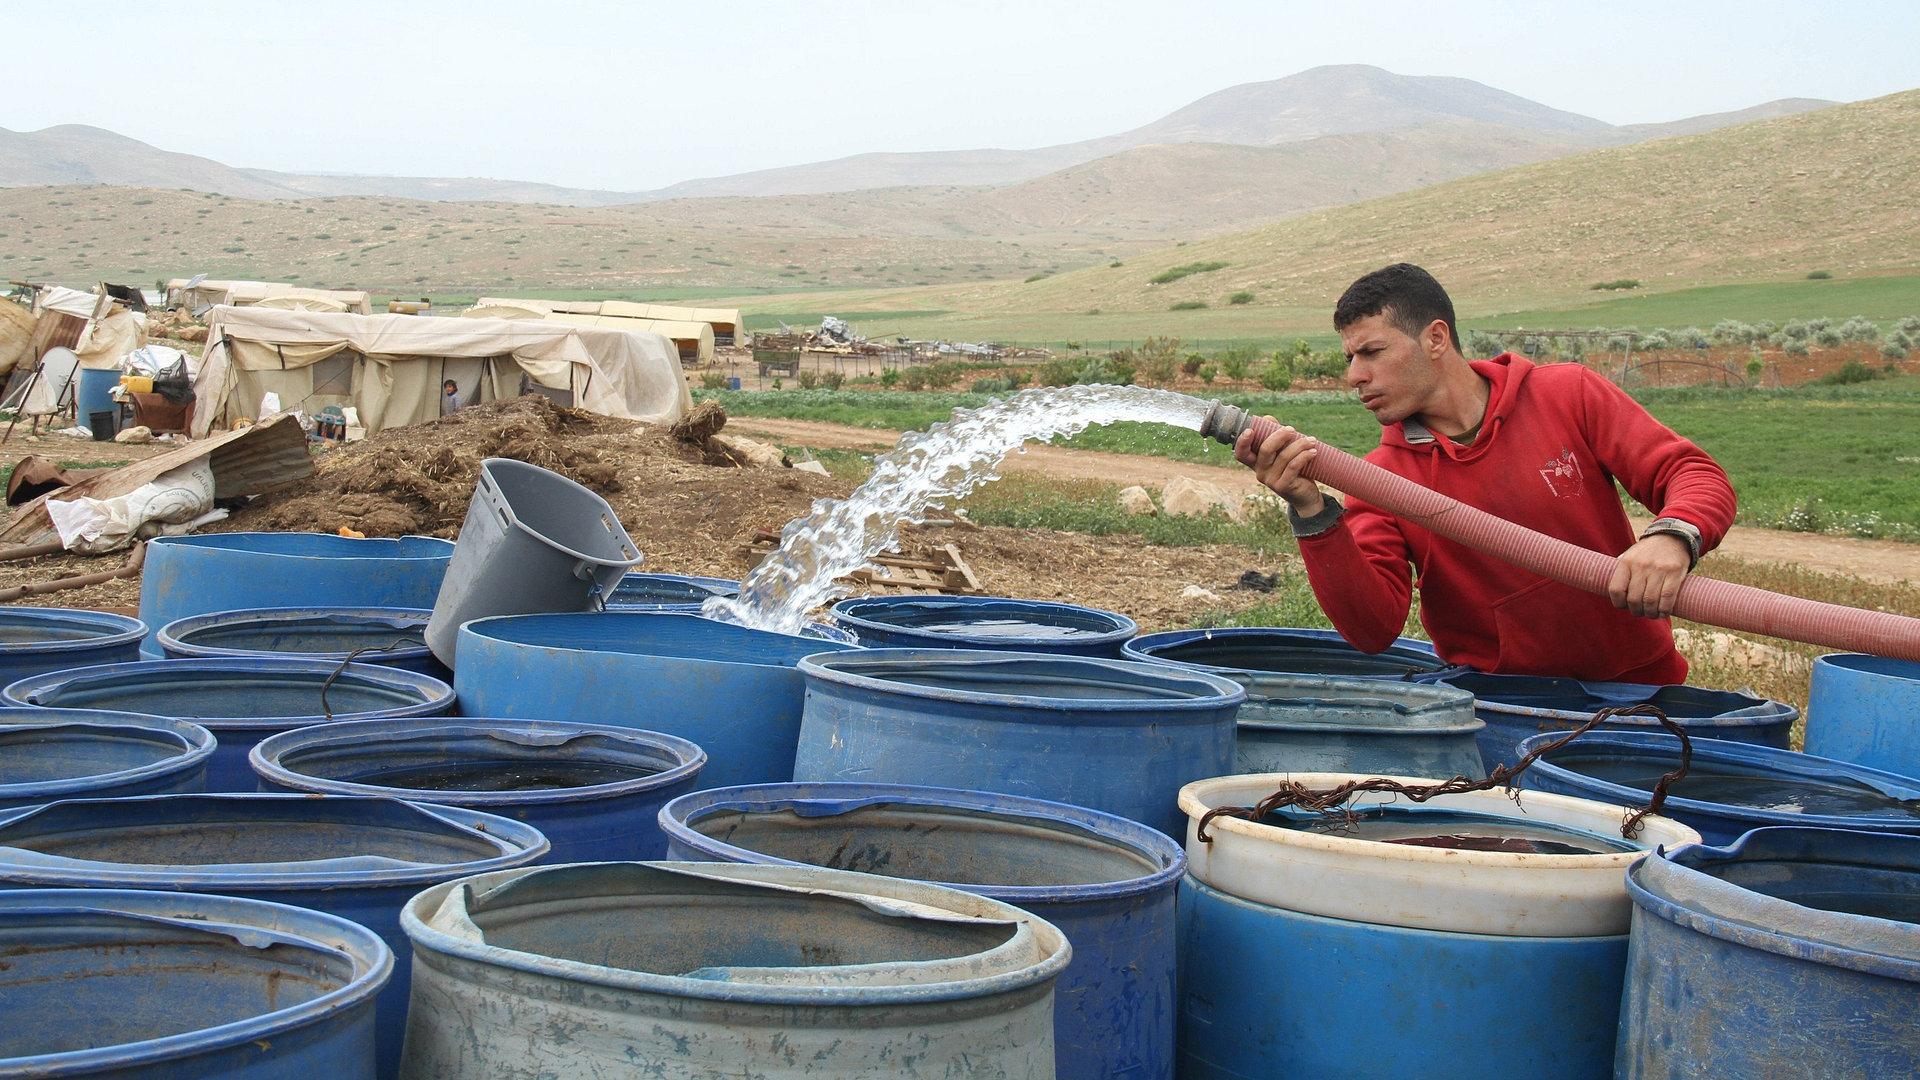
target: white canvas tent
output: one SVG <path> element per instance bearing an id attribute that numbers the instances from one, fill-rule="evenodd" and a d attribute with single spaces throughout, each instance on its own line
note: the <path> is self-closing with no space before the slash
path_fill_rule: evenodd
<path id="1" fill-rule="evenodd" d="M 309 288 L 286 283 L 206 279 L 189 288 L 187 279 L 173 279 L 167 283 L 167 304 L 184 307 L 191 312 L 209 306 L 252 306 L 274 298 L 294 298 L 316 301 L 311 310 L 343 310 L 365 315 L 371 313 L 371 297 L 366 291 Z"/>
<path id="2" fill-rule="evenodd" d="M 610 300 L 585 302 L 480 297 L 476 306 L 482 307 L 505 304 L 533 306 L 550 313 L 610 316 L 676 323 L 707 323 L 718 344 L 734 344 L 744 339 L 744 327 L 739 309 L 704 308 Z"/>
<path id="3" fill-rule="evenodd" d="M 715 342 L 714 328 L 709 323 L 644 318 L 607 312 L 605 308 L 617 302 L 558 302 L 510 298 L 481 297 L 473 308 L 462 314 L 466 317 L 496 317 L 515 318 L 536 317 L 583 326 L 597 326 L 663 334 L 676 342 L 683 363 L 705 365 L 713 362 Z M 627 304 L 628 309 L 644 306 Z M 579 310 L 587 308 L 600 309 L 596 311 Z"/>
<path id="4" fill-rule="evenodd" d="M 196 438 L 239 417 L 254 418 L 266 393 L 277 393 L 284 409 L 316 412 L 328 405 L 354 405 L 368 432 L 428 421 L 441 416 L 441 383 L 454 380 L 466 404 L 512 397 L 531 391 L 607 416 L 666 423 L 683 416 L 692 405 L 676 347 L 662 335 L 532 320 L 427 318 L 221 306 L 211 312 L 207 352 L 195 388 L 198 397 L 191 432 Z"/>

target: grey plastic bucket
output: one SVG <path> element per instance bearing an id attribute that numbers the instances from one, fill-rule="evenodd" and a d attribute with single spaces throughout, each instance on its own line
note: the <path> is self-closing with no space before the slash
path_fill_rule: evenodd
<path id="1" fill-rule="evenodd" d="M 394 969 L 394 954 L 374 933 L 345 919 L 278 903 L 177 892 L 53 889 L 0 892 L 0 1017 L 0 1080 L 67 1078 L 164 1080 L 215 1076 L 228 1080 L 370 1080 L 374 1075 L 374 1001 Z"/>
<path id="2" fill-rule="evenodd" d="M 252 745 L 273 733 L 332 721 L 437 716 L 453 711 L 456 699 L 449 684 L 416 672 L 365 664 L 283 658 L 236 657 L 132 662 L 54 672 L 21 680 L 0 691 L 0 700 L 8 705 L 65 708 L 147 709 L 159 715 L 192 720 L 213 731 L 220 742 L 206 769 L 209 790 L 252 792 L 258 784 L 246 757 Z"/>
<path id="3" fill-rule="evenodd" d="M 100 798 L 201 791 L 204 787 L 204 773 L 217 745 L 211 732 L 199 725 L 162 717 L 110 711 L 0 707 L 0 810 L 72 798 Z"/>
<path id="4" fill-rule="evenodd" d="M 470 620 L 495 616 L 595 610 L 642 557 L 606 501 L 586 487 L 546 469 L 510 459 L 490 458 L 482 462 L 479 478 L 426 631 L 427 645 L 446 666 L 453 667 L 458 628 Z"/>
<path id="5" fill-rule="evenodd" d="M 545 857 L 550 847 L 541 832 L 529 825 L 478 811 L 382 798 L 280 794 L 219 794 L 66 801 L 0 812 L 0 888 L 122 888 L 215 893 L 315 909 L 356 922 L 380 935 L 397 954 L 393 978 L 378 1004 L 377 1037 L 381 1076 L 394 1076 L 404 1024 L 410 954 L 399 926 L 399 909 L 422 888 L 475 873 L 525 866 Z"/>
<path id="6" fill-rule="evenodd" d="M 706 863 L 601 863 L 490 873 L 430 888 L 409 901 L 401 916 L 414 949 L 414 979 L 404 1057 L 404 1076 L 492 1080 L 534 1077 L 831 1077 L 840 1080 L 1015 1077 L 1048 1080 L 1054 1075 L 1053 995 L 1072 950 L 1057 927 L 1016 908 L 982 896 L 918 882 L 817 868 Z"/>
<path id="7" fill-rule="evenodd" d="M 439 662 L 425 645 L 424 632 L 431 610 L 424 608 L 316 607 L 308 608 L 271 608 L 209 613 L 182 618 L 156 630 L 155 638 L 167 658 L 236 657 L 289 657 L 374 664 L 414 671 L 450 682 L 451 671 Z"/>
<path id="8" fill-rule="evenodd" d="M 1337 772 L 1447 779 L 1458 775 L 1478 780 L 1487 774 L 1476 739 L 1486 724 L 1476 717 L 1473 694 L 1455 687 L 1396 682 L 1374 678 L 1263 674 L 1226 669 L 1219 672 L 1246 687 L 1248 697 L 1237 712 L 1236 773 Z"/>

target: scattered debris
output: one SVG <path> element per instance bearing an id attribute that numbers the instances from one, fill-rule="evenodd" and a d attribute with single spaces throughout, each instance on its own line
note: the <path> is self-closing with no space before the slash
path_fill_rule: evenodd
<path id="1" fill-rule="evenodd" d="M 1191 584 L 1184 587 L 1180 595 L 1183 600 L 1198 600 L 1216 604 L 1225 603 L 1224 598 L 1212 591 L 1200 586 Z"/>
<path id="2" fill-rule="evenodd" d="M 1257 570 L 1250 569 L 1245 571 L 1231 588 L 1240 591 L 1249 591 L 1263 593 L 1270 593 L 1274 591 L 1278 578 L 1278 574 L 1264 574 Z"/>

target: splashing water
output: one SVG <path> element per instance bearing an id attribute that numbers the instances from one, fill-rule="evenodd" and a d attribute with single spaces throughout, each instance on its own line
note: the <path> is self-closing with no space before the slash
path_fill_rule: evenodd
<path id="1" fill-rule="evenodd" d="M 1092 384 L 1023 391 L 975 410 L 956 409 L 951 420 L 903 436 L 896 448 L 876 458 L 870 478 L 845 500 L 817 500 L 808 516 L 789 522 L 782 531 L 780 547 L 742 580 L 737 599 L 709 599 L 702 610 L 709 616 L 757 628 L 793 634 L 807 626 L 807 612 L 845 593 L 836 581 L 892 547 L 898 526 L 923 520 L 926 511 L 998 477 L 995 470 L 1004 456 L 1027 442 L 1074 434 L 1089 426 L 1120 421 L 1156 422 L 1199 430 L 1207 414 L 1210 402 L 1165 390 Z"/>

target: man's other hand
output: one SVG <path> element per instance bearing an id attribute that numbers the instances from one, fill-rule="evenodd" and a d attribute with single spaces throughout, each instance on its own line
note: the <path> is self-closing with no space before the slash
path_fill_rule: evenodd
<path id="1" fill-rule="evenodd" d="M 1656 534 L 1640 540 L 1619 556 L 1607 591 L 1613 603 L 1637 616 L 1653 618 L 1670 616 L 1691 564 L 1691 551 L 1685 540 L 1669 534 Z"/>
<path id="2" fill-rule="evenodd" d="M 1319 446 L 1315 438 L 1300 435 L 1294 428 L 1282 426 L 1256 446 L 1251 429 L 1242 433 L 1234 447 L 1235 458 L 1253 469 L 1259 481 L 1286 500 L 1296 514 L 1304 518 L 1313 517 L 1324 509 L 1324 499 L 1316 484 L 1301 475 L 1303 469 L 1315 459 Z"/>

